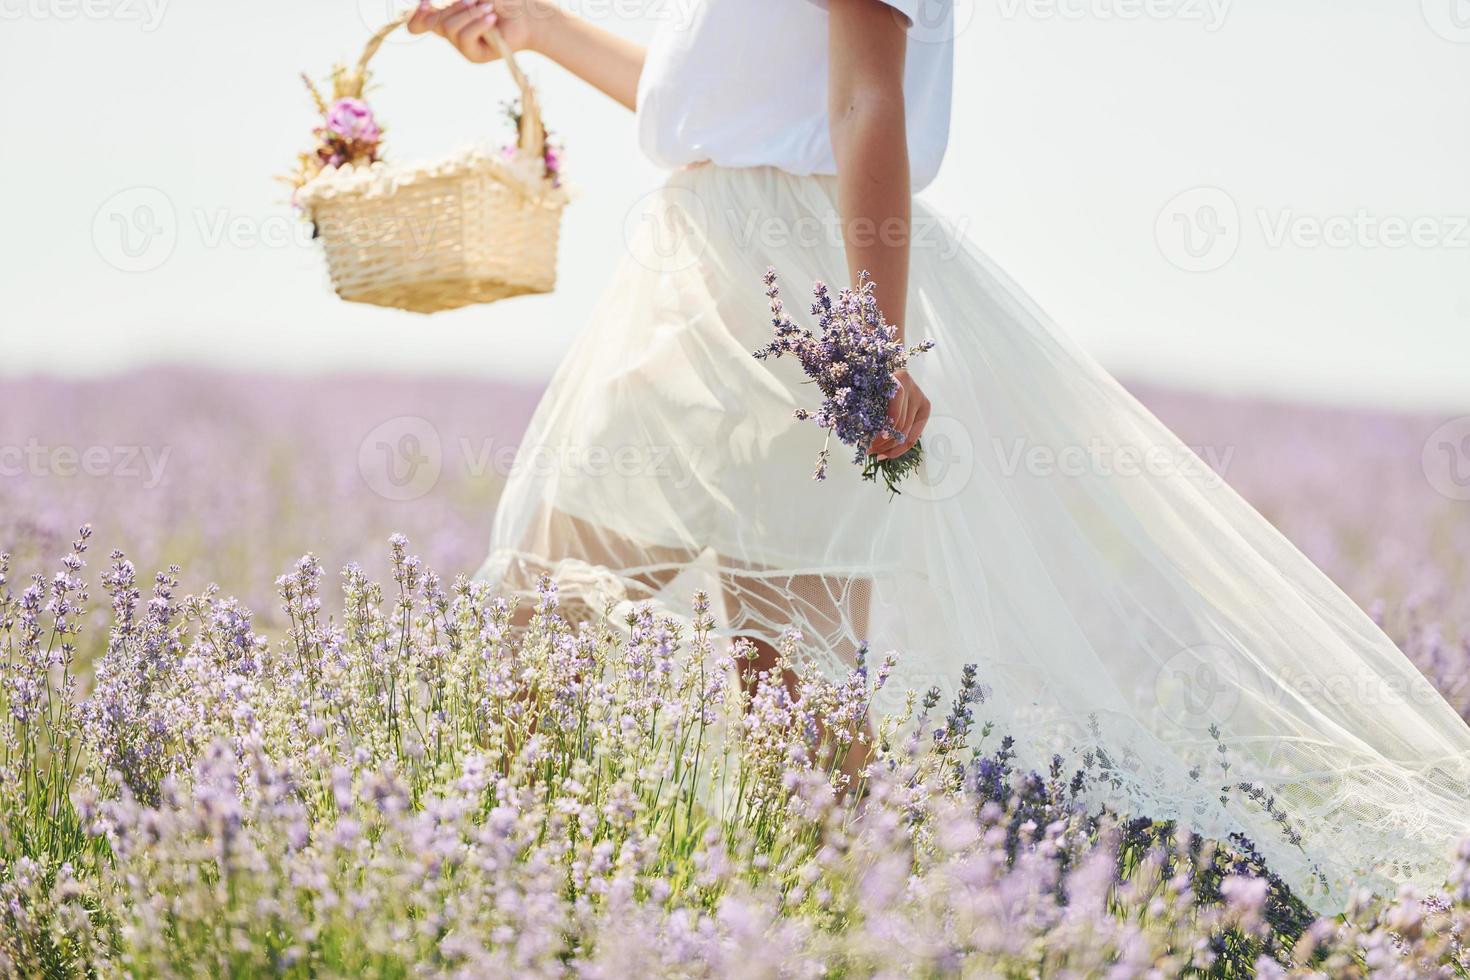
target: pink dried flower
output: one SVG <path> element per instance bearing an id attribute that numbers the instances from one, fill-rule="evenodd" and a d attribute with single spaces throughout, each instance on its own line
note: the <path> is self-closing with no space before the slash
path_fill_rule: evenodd
<path id="1" fill-rule="evenodd" d="M 339 99 L 331 105 L 326 116 L 326 127 L 328 132 L 348 140 L 375 143 L 381 138 L 381 130 L 376 122 L 371 108 L 362 100 L 350 97 Z"/>

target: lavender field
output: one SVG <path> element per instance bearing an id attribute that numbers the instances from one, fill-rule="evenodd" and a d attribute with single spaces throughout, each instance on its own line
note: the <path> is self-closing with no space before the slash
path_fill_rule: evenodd
<path id="1" fill-rule="evenodd" d="M 867 719 L 867 705 L 886 672 L 876 658 L 842 683 L 810 676 L 796 703 L 779 686 L 734 683 L 743 651 L 711 642 L 699 597 L 692 636 L 647 614 L 626 633 L 574 630 L 559 618 L 550 586 L 525 634 L 510 628 L 510 610 L 475 583 L 453 581 L 480 564 L 496 499 L 537 392 L 464 380 L 289 379 L 158 370 L 94 382 L 0 382 L 0 645 L 5 649 L 0 740 L 0 975 L 904 976 L 1179 975 L 1465 976 L 1470 970 L 1470 848 L 1442 894 L 1358 900 L 1343 918 L 1315 921 L 1240 841 L 1202 842 L 1172 828 L 1089 811 L 1078 801 L 1088 773 L 1014 771 L 1002 731 L 983 736 L 983 678 L 968 678 L 953 705 L 918 692 L 905 718 Z M 1462 714 L 1470 718 L 1470 508 L 1425 445 L 1447 418 L 1311 409 L 1142 390 L 1142 398 L 1377 619 Z M 873 761 L 853 778 L 840 763 L 872 730 Z"/>
<path id="2" fill-rule="evenodd" d="M 472 571 L 486 552 L 489 522 L 508 459 L 535 405 L 539 390 L 461 380 L 406 381 L 365 377 L 309 380 L 161 369 L 97 381 L 0 381 L 7 409 L 0 418 L 0 446 L 12 447 L 0 467 L 0 549 L 11 551 L 18 567 L 62 554 L 80 524 L 91 521 L 106 549 L 122 548 L 144 569 L 184 564 L 191 585 L 213 581 L 274 622 L 275 578 L 305 551 L 312 551 L 333 567 L 355 559 L 377 574 L 384 571 L 385 542 L 390 532 L 409 534 L 427 562 L 448 574 Z M 429 464 L 413 470 L 416 458 L 432 452 L 441 457 L 435 481 Z M 395 486 L 390 472 L 396 465 L 420 482 Z M 101 463 L 89 473 L 81 458 L 90 450 Z M 421 436 L 433 432 L 437 449 Z"/>
<path id="3" fill-rule="evenodd" d="M 44 380 L 1 382 L 0 448 L 0 544 L 18 570 L 33 571 L 64 553 L 80 524 L 91 523 L 103 549 L 119 548 L 149 573 L 179 563 L 188 589 L 212 582 L 256 612 L 258 625 L 280 626 L 274 579 L 304 552 L 313 552 L 331 569 L 353 560 L 379 578 L 387 571 L 385 542 L 392 532 L 407 535 L 426 564 L 447 577 L 472 573 L 484 557 L 495 501 L 540 391 L 535 388 L 460 379 L 291 379 L 160 369 L 111 379 L 79 382 Z M 1438 492 L 1421 463 L 1425 441 L 1445 419 L 1231 401 L 1143 388 L 1139 395 L 1358 602 L 1382 616 L 1391 633 L 1464 713 L 1470 713 L 1470 647 L 1466 646 L 1470 615 L 1470 504 Z M 88 470 L 81 458 L 90 451 L 100 464 Z"/>

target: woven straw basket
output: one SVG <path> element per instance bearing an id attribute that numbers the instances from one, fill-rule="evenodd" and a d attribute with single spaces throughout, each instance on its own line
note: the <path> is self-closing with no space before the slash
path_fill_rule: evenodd
<path id="1" fill-rule="evenodd" d="M 345 300 L 426 313 L 485 303 L 522 294 L 548 292 L 554 287 L 559 225 L 566 194 L 546 180 L 540 168 L 546 137 L 535 92 L 497 31 L 489 34 L 521 95 L 521 112 L 517 161 L 483 151 L 470 151 L 430 164 L 404 168 L 382 164 L 326 170 L 302 186 L 296 199 L 316 225 L 336 292 Z M 368 42 L 355 68 L 357 81 L 364 79 L 367 65 L 389 35 L 407 22 L 407 13 L 379 30 Z"/>

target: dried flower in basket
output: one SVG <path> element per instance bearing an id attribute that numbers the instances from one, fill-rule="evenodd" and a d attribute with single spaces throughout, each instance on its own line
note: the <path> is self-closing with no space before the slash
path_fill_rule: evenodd
<path id="1" fill-rule="evenodd" d="M 541 172 L 538 176 L 550 182 L 553 187 L 561 187 L 561 168 L 563 151 L 559 143 L 553 143 L 551 130 L 544 130 L 545 137 L 541 158 Z M 502 154 L 506 159 L 514 161 L 521 153 L 518 141 L 522 123 L 522 111 L 519 99 L 504 103 L 505 112 L 511 123 L 513 135 L 512 141 L 502 148 Z"/>
<path id="2" fill-rule="evenodd" d="M 899 494 L 898 484 L 917 469 L 923 459 L 921 442 L 897 458 L 878 460 L 867 449 L 881 435 L 903 440 L 888 414 L 889 401 L 898 390 L 897 373 L 905 368 L 910 357 L 934 348 L 931 340 L 908 348 L 898 337 L 897 329 L 886 322 L 878 306 L 873 283 L 863 271 L 855 289 L 842 289 L 834 301 L 824 283 L 814 284 L 811 314 L 817 318 L 820 335 L 794 324 L 784 310 L 773 268 L 764 274 L 775 333 L 774 341 L 754 354 L 759 359 L 795 355 L 809 381 L 815 383 L 823 394 L 822 406 L 815 412 L 802 408 L 795 410 L 797 419 L 812 420 L 829 433 L 818 457 L 813 479 L 825 480 L 832 435 L 855 450 L 854 463 L 863 467 L 862 478 L 875 482 L 880 475 L 891 494 Z"/>
<path id="3" fill-rule="evenodd" d="M 294 189 L 300 187 L 326 169 L 345 165 L 364 166 L 378 161 L 383 138 L 383 131 L 371 108 L 361 97 L 366 81 L 366 73 L 350 72 L 339 65 L 333 72 L 333 99 L 328 102 L 304 73 L 302 78 L 323 121 L 312 130 L 317 142 L 311 151 L 300 154 L 297 173 L 291 180 Z"/>

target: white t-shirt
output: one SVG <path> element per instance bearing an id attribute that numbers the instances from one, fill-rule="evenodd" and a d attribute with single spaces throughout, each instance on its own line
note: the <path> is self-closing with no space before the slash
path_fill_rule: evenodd
<path id="1" fill-rule="evenodd" d="M 656 164 L 670 168 L 706 161 L 728 167 L 773 166 L 797 175 L 836 173 L 828 129 L 828 12 L 819 0 L 679 0 L 661 5 L 666 18 L 649 46 L 637 94 L 638 137 L 643 150 Z M 908 32 L 904 86 L 911 178 L 915 191 L 927 185 L 938 171 L 947 144 L 953 71 L 953 0 L 883 0 L 906 25 Z"/>

